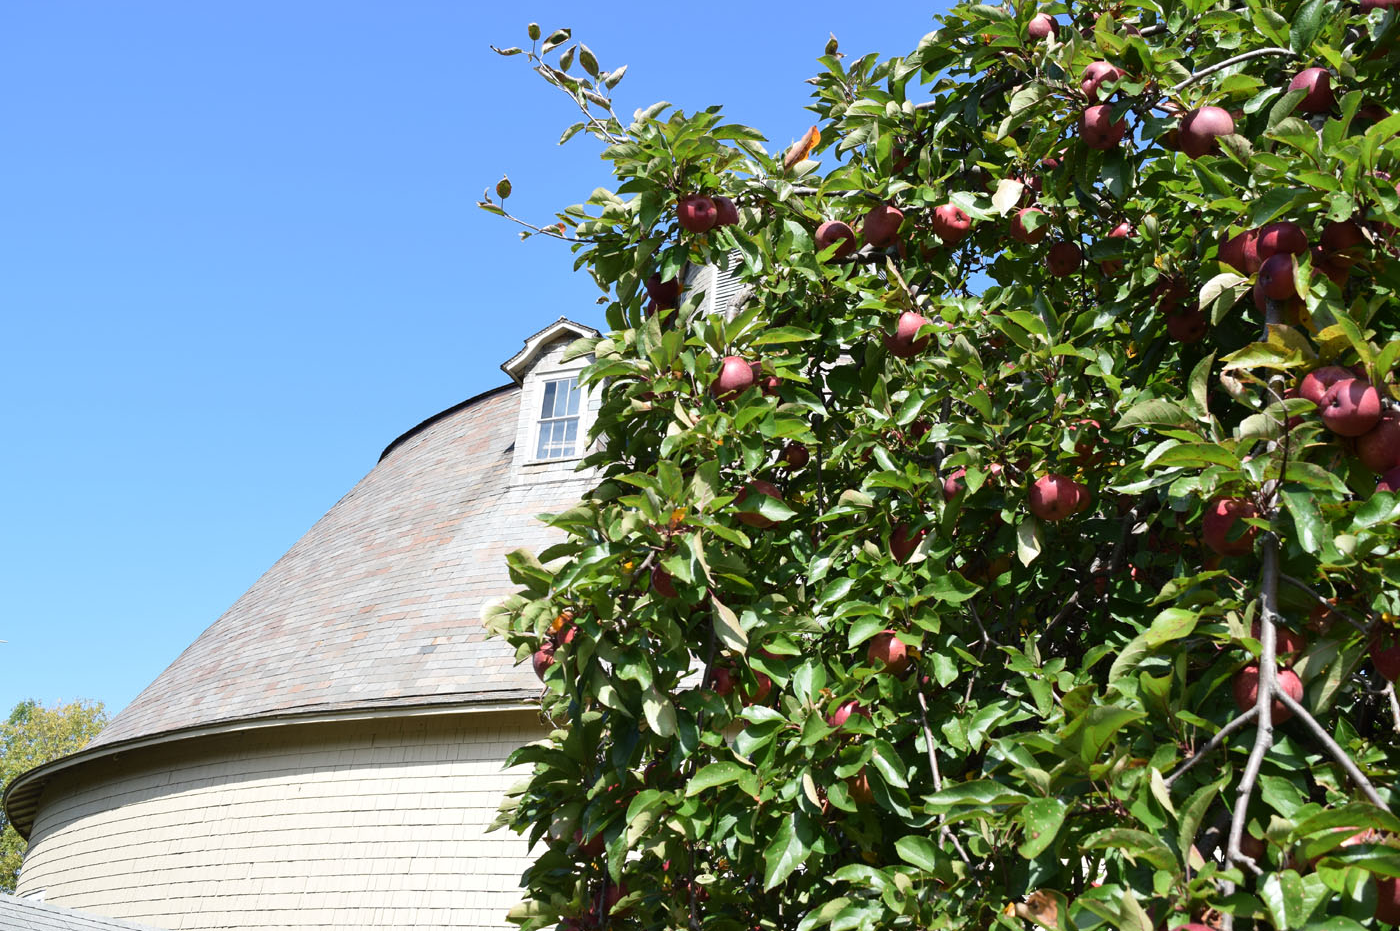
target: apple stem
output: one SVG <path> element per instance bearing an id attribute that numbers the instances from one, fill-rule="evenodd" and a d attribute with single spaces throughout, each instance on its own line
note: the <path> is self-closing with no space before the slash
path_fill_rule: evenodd
<path id="1" fill-rule="evenodd" d="M 916 691 L 919 708 L 920 721 L 926 746 L 927 754 L 934 786 L 936 792 L 942 790 L 943 784 L 935 750 L 933 735 L 928 722 L 928 709 L 925 696 L 921 688 Z M 956 837 L 945 824 L 945 815 L 940 815 L 937 821 L 941 841 L 950 842 L 965 864 L 972 867 L 972 861 Z"/>
<path id="2" fill-rule="evenodd" d="M 1220 746 L 1228 736 L 1254 720 L 1258 712 L 1257 705 L 1240 714 L 1223 727 L 1202 747 L 1190 758 L 1164 779 L 1164 783 L 1169 789 L 1178 778 L 1194 767 L 1203 759 Z"/>
<path id="3" fill-rule="evenodd" d="M 1214 64 L 1193 73 L 1189 77 L 1170 88 L 1168 92 L 1168 96 L 1177 94 L 1186 87 L 1198 80 L 1239 63 L 1255 58 L 1270 55 L 1284 55 L 1296 58 L 1296 54 L 1290 50 L 1276 47 L 1267 47 L 1249 51 Z"/>

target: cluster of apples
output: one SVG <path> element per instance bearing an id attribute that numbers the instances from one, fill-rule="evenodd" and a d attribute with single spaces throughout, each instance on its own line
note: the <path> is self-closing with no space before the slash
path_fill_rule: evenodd
<path id="1" fill-rule="evenodd" d="M 1342 288 L 1359 256 L 1357 251 L 1366 244 L 1366 237 L 1361 225 L 1350 219 L 1330 222 L 1323 227 L 1317 245 L 1311 244 L 1306 231 L 1296 222 L 1285 220 L 1241 232 L 1220 243 L 1218 254 L 1219 260 L 1244 275 L 1256 277 L 1253 289 L 1254 302 L 1262 312 L 1268 300 L 1283 302 L 1287 318 L 1291 321 L 1299 320 L 1305 311 L 1304 301 L 1297 292 L 1295 281 L 1296 256 L 1310 252 L 1314 269 Z"/>
<path id="2" fill-rule="evenodd" d="M 1041 520 L 1049 522 L 1058 521 L 1087 509 L 1092 502 L 1092 495 L 1087 486 L 1068 476 L 1056 473 L 1049 473 L 1038 478 L 1027 491 L 1027 502 L 1031 513 Z"/>
<path id="3" fill-rule="evenodd" d="M 688 232 L 702 234 L 716 228 L 737 224 L 739 220 L 737 207 L 732 199 L 724 196 L 711 197 L 698 193 L 691 193 L 680 197 L 677 203 L 676 213 L 679 225 Z"/>
<path id="4" fill-rule="evenodd" d="M 1303 684 L 1291 665 L 1302 655 L 1307 646 L 1306 640 L 1295 632 L 1283 626 L 1277 626 L 1275 633 L 1275 652 L 1277 664 L 1276 681 L 1279 688 L 1296 702 L 1301 702 L 1303 697 Z M 1256 662 L 1244 667 L 1235 677 L 1232 684 L 1232 694 L 1237 707 L 1242 712 L 1254 707 L 1257 702 L 1261 670 Z M 1271 718 L 1274 723 L 1281 723 L 1292 717 L 1293 712 L 1276 697 L 1271 703 Z M 1251 637 L 1257 640 L 1260 635 L 1260 624 L 1256 621 L 1251 629 Z"/>
<path id="5" fill-rule="evenodd" d="M 1331 365 L 1312 370 L 1302 379 L 1293 394 L 1313 402 L 1324 425 L 1335 434 L 1353 442 L 1357 457 L 1366 468 L 1380 476 L 1378 490 L 1400 492 L 1400 413 L 1384 405 L 1379 391 L 1357 370 Z"/>
<path id="6" fill-rule="evenodd" d="M 751 387 L 758 387 L 764 395 L 770 396 L 776 393 L 781 381 L 776 375 L 763 376 L 763 361 L 752 361 L 739 356 L 730 356 L 722 358 L 718 372 L 710 387 L 711 394 L 722 404 L 734 400 Z"/>
<path id="7" fill-rule="evenodd" d="M 578 628 L 573 624 L 574 610 L 566 608 L 552 620 L 548 636 L 532 656 L 532 665 L 535 673 L 543 681 L 548 670 L 555 662 L 557 649 L 574 641 Z"/>

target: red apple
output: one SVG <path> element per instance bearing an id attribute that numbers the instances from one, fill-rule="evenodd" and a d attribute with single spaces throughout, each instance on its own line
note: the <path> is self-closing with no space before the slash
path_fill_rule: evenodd
<path id="1" fill-rule="evenodd" d="M 574 834 L 574 840 L 579 854 L 586 859 L 595 859 L 601 855 L 605 848 L 605 840 L 602 834 L 598 834 L 585 841 L 582 829 L 577 829 Z"/>
<path id="2" fill-rule="evenodd" d="M 673 578 L 670 573 L 658 564 L 651 569 L 651 587 L 658 594 L 665 598 L 672 599 L 679 597 L 675 587 Z"/>
<path id="3" fill-rule="evenodd" d="M 815 245 L 818 252 L 822 252 L 835 243 L 839 243 L 832 258 L 836 259 L 843 258 L 851 254 L 857 247 L 856 235 L 849 225 L 841 221 L 826 221 L 819 226 L 815 236 Z"/>
<path id="4" fill-rule="evenodd" d="M 739 221 L 739 216 L 737 206 L 731 198 L 723 196 L 717 196 L 713 198 L 715 204 L 717 217 L 716 227 L 722 227 L 736 225 Z"/>
<path id="5" fill-rule="evenodd" d="M 755 384 L 756 378 L 753 364 L 739 356 L 727 356 L 722 360 L 719 374 L 711 386 L 711 393 L 719 401 L 730 401 Z"/>
<path id="6" fill-rule="evenodd" d="M 963 479 L 966 473 L 966 468 L 958 468 L 950 473 L 944 480 L 943 489 L 943 494 L 946 501 L 950 501 L 960 492 L 966 487 Z"/>
<path id="7" fill-rule="evenodd" d="M 1044 237 L 1049 228 L 1048 222 L 1043 221 L 1033 229 L 1026 228 L 1025 218 L 1032 214 L 1039 214 L 1044 217 L 1044 211 L 1036 207 L 1027 207 L 1019 210 L 1013 217 L 1010 224 L 1010 234 L 1012 238 L 1020 242 L 1031 244 L 1039 243 Z"/>
<path id="8" fill-rule="evenodd" d="M 1204 106 L 1188 112 L 1180 124 L 1179 143 L 1184 154 L 1195 160 L 1218 149 L 1217 137 L 1232 134 L 1235 130 L 1234 121 L 1229 112 L 1221 108 L 1213 106 Z"/>
<path id="9" fill-rule="evenodd" d="M 1306 232 L 1297 224 L 1291 221 L 1279 221 L 1262 226 L 1258 231 L 1257 250 L 1258 259 L 1262 262 L 1279 253 L 1302 254 L 1308 250 L 1309 244 Z"/>
<path id="10" fill-rule="evenodd" d="M 543 680 L 548 669 L 554 664 L 556 648 L 553 643 L 546 642 L 533 654 L 532 665 L 536 675 Z"/>
<path id="11" fill-rule="evenodd" d="M 924 538 L 926 534 L 926 529 L 913 530 L 910 525 L 901 522 L 894 527 L 890 536 L 889 546 L 892 557 L 899 563 L 906 562 Z"/>
<path id="12" fill-rule="evenodd" d="M 1392 925 L 1400 925 L 1400 878 L 1392 877 L 1381 877 L 1376 880 L 1377 898 L 1374 914 L 1376 920 Z"/>
<path id="13" fill-rule="evenodd" d="M 1238 709 L 1242 712 L 1254 707 L 1258 698 L 1260 671 L 1257 663 L 1247 666 L 1238 673 L 1233 681 L 1232 688 L 1233 696 Z M 1279 688 L 1296 702 L 1301 702 L 1303 697 L 1303 687 L 1300 679 L 1292 669 L 1278 669 L 1276 677 Z M 1293 716 L 1293 712 L 1276 698 L 1271 704 L 1271 718 L 1274 723 L 1282 723 Z"/>
<path id="14" fill-rule="evenodd" d="M 1387 629 L 1376 633 L 1369 643 L 1369 654 L 1376 671 L 1390 682 L 1400 678 L 1400 639 L 1394 630 Z"/>
<path id="15" fill-rule="evenodd" d="M 1222 556 L 1241 556 L 1251 552 L 1257 531 L 1255 526 L 1241 523 L 1241 519 L 1257 517 L 1258 512 L 1253 503 L 1243 498 L 1217 497 L 1207 504 L 1203 520 L 1202 537 L 1208 547 Z M 1241 528 L 1236 532 L 1236 524 Z"/>
<path id="16" fill-rule="evenodd" d="M 1116 226 L 1107 234 L 1107 238 L 1116 238 L 1125 239 L 1131 237 L 1135 230 L 1131 223 L 1124 221 Z M 1106 276 L 1115 276 L 1122 271 L 1122 259 L 1109 259 L 1100 263 L 1100 269 Z"/>
<path id="17" fill-rule="evenodd" d="M 1384 474 L 1377 484 L 1376 490 L 1380 491 L 1393 493 L 1400 492 L 1400 465 Z"/>
<path id="18" fill-rule="evenodd" d="M 1336 382 L 1325 394 L 1319 407 L 1323 423 L 1333 432 L 1344 437 L 1358 437 L 1374 428 L 1379 421 L 1381 413 L 1380 397 L 1376 389 L 1365 380 L 1357 378 L 1347 378 Z"/>
<path id="19" fill-rule="evenodd" d="M 894 630 L 885 630 L 872 637 L 867 648 L 867 659 L 870 664 L 883 669 L 896 676 L 902 675 L 906 669 L 909 661 L 906 647 Z"/>
<path id="20" fill-rule="evenodd" d="M 846 779 L 847 790 L 852 800 L 859 805 L 869 805 L 874 803 L 874 797 L 866 771 L 863 767 L 860 772 Z"/>
<path id="21" fill-rule="evenodd" d="M 1068 276 L 1076 272 L 1082 263 L 1083 255 L 1082 250 L 1078 243 L 1067 241 L 1060 241 L 1051 246 L 1047 254 L 1046 264 L 1051 275 L 1058 277 Z"/>
<path id="22" fill-rule="evenodd" d="M 895 241 L 904 216 L 898 208 L 890 205 L 880 205 L 873 208 L 867 213 L 862 226 L 862 234 L 865 242 L 877 248 L 887 247 Z"/>
<path id="23" fill-rule="evenodd" d="M 1191 344 L 1199 341 L 1204 338 L 1209 329 L 1208 320 L 1205 314 L 1197 309 L 1184 309 L 1168 314 L 1166 322 L 1168 334 L 1173 340 L 1185 344 Z"/>
<path id="24" fill-rule="evenodd" d="M 1335 104 L 1335 99 L 1331 86 L 1331 76 L 1326 69 L 1319 67 L 1312 67 L 1303 70 L 1290 81 L 1287 91 L 1303 90 L 1307 93 L 1298 105 L 1305 113 L 1319 113 L 1331 111 Z"/>
<path id="25" fill-rule="evenodd" d="M 1095 61 L 1086 67 L 1081 77 L 1081 91 L 1092 101 L 1097 101 L 1098 97 L 1097 91 L 1101 85 L 1111 83 L 1120 79 L 1124 76 L 1124 72 L 1107 61 Z"/>
<path id="26" fill-rule="evenodd" d="M 756 479 L 749 482 L 736 496 L 734 500 L 735 505 L 742 505 L 747 499 L 750 493 L 761 494 L 779 501 L 783 501 L 782 493 L 777 487 L 766 481 Z M 756 511 L 740 511 L 735 515 L 739 521 L 747 526 L 759 529 L 768 529 L 777 523 Z"/>
<path id="27" fill-rule="evenodd" d="M 1355 373 L 1348 369 L 1340 366 L 1333 365 L 1319 368 L 1308 373 L 1301 381 L 1298 388 L 1298 395 L 1307 399 L 1320 406 L 1324 395 L 1338 381 L 1355 377 Z"/>
<path id="28" fill-rule="evenodd" d="M 1085 109 L 1081 115 L 1079 126 L 1079 135 L 1090 148 L 1098 150 L 1107 150 L 1113 148 L 1121 141 L 1127 130 L 1126 118 L 1114 122 L 1111 117 L 1113 108 L 1111 104 L 1096 104 Z"/>
<path id="29" fill-rule="evenodd" d="M 661 308 L 674 308 L 678 301 L 681 289 L 681 282 L 675 278 L 662 282 L 659 273 L 653 273 L 644 282 L 645 289 L 649 297 Z"/>
<path id="30" fill-rule="evenodd" d="M 1360 225 L 1353 220 L 1332 221 L 1323 227 L 1320 237 L 1320 244 L 1326 252 L 1334 254 L 1339 253 L 1345 253 L 1365 243 L 1365 235 Z"/>
<path id="31" fill-rule="evenodd" d="M 734 677 L 731 669 L 721 666 L 712 668 L 710 677 L 711 687 L 716 694 L 722 697 L 730 695 L 734 689 Z"/>
<path id="32" fill-rule="evenodd" d="M 1356 439 L 1356 448 L 1358 456 L 1365 467 L 1378 474 L 1385 473 L 1400 465 L 1400 413 L 1393 411 L 1384 411 L 1377 423 L 1371 430 Z"/>
<path id="33" fill-rule="evenodd" d="M 935 209 L 932 221 L 932 227 L 935 234 L 944 242 L 951 245 L 955 244 L 970 234 L 971 219 L 966 213 L 956 206 L 950 203 L 939 206 Z"/>
<path id="34" fill-rule="evenodd" d="M 1278 253 L 1270 256 L 1262 262 L 1258 273 L 1257 286 L 1264 297 L 1278 301 L 1286 300 L 1297 296 L 1294 274 L 1295 263 L 1292 254 Z"/>
<path id="35" fill-rule="evenodd" d="M 851 699 L 838 706 L 827 719 L 828 726 L 839 729 L 854 714 L 869 717 L 869 711 L 862 706 L 858 700 Z"/>
<path id="36" fill-rule="evenodd" d="M 1029 22 L 1027 28 L 1028 37 L 1033 40 L 1039 41 L 1058 34 L 1058 22 L 1050 15 L 1043 13 L 1038 13 Z"/>
<path id="37" fill-rule="evenodd" d="M 1220 245 L 1218 255 L 1220 261 L 1231 266 L 1243 275 L 1252 276 L 1258 271 L 1260 264 L 1257 248 L 1259 230 L 1249 229 L 1238 234 Z"/>
<path id="38" fill-rule="evenodd" d="M 1322 245 L 1312 247 L 1312 264 L 1314 273 L 1319 273 L 1325 276 L 1340 288 L 1344 287 L 1349 276 L 1352 260 L 1343 254 L 1328 253 Z"/>
<path id="39" fill-rule="evenodd" d="M 718 212 L 714 199 L 700 194 L 688 194 L 679 199 L 677 207 L 677 217 L 682 228 L 693 233 L 703 233 L 713 228 L 718 221 Z"/>
<path id="40" fill-rule="evenodd" d="M 746 690 L 742 691 L 741 696 L 743 703 L 747 706 L 765 704 L 771 695 L 773 684 L 771 678 L 761 671 L 752 670 L 755 681 L 755 690 L 752 694 Z"/>
<path id="41" fill-rule="evenodd" d="M 1076 512 L 1079 506 L 1080 489 L 1079 483 L 1066 476 L 1053 473 L 1049 473 L 1037 479 L 1028 491 L 1028 505 L 1031 512 L 1040 519 L 1051 522 L 1060 520 Z"/>
<path id="42" fill-rule="evenodd" d="M 1092 504 L 1092 494 L 1087 486 L 1077 481 L 1072 481 L 1075 498 L 1074 513 L 1080 513 L 1087 510 Z"/>
<path id="43" fill-rule="evenodd" d="M 807 448 L 801 444 L 793 441 L 786 444 L 783 450 L 782 458 L 790 468 L 798 469 L 807 465 L 810 460 L 810 454 Z"/>
<path id="44" fill-rule="evenodd" d="M 1307 647 L 1307 641 L 1299 634 L 1286 627 L 1275 625 L 1275 655 L 1280 658 L 1304 652 Z M 1261 631 L 1259 622 L 1255 621 L 1251 626 L 1250 637 L 1259 641 Z"/>
<path id="45" fill-rule="evenodd" d="M 929 344 L 930 336 L 915 339 L 919 329 L 930 322 L 924 317 L 912 311 L 904 311 L 898 319 L 895 335 L 884 335 L 884 342 L 891 355 L 904 359 L 912 358 L 925 350 Z"/>

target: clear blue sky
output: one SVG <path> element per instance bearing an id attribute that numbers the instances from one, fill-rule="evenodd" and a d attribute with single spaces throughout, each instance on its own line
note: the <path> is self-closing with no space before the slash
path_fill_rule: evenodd
<path id="1" fill-rule="evenodd" d="M 630 65 L 615 95 L 623 113 L 663 98 L 688 109 L 723 103 L 730 118 L 760 128 L 779 151 L 811 124 L 806 84 L 831 30 L 846 53 L 907 53 L 932 26 L 933 6 L 817 2 L 710 7 L 706 20 L 687 15 L 694 5 L 428 2 L 164 2 L 11 3 L 0 36 L 0 84 L 6 88 L 0 156 L 0 289 L 5 493 L 0 518 L 0 715 L 20 700 L 102 699 L 113 714 L 126 704 L 372 467 L 385 444 L 424 418 L 506 380 L 499 368 L 527 335 L 560 315 L 601 326 L 596 289 L 557 242 L 519 242 L 511 225 L 474 207 L 483 189 L 509 172 L 514 210 L 542 220 L 608 181 L 592 139 L 555 145 L 574 114 L 568 101 L 526 69 L 523 57 L 500 59 L 487 46 L 525 44 L 525 23 L 571 27 L 607 67 Z"/>

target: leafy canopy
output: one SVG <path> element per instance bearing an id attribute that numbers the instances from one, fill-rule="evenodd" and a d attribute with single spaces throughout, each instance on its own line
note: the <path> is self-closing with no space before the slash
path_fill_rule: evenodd
<path id="1" fill-rule="evenodd" d="M 602 395 L 591 457 L 599 483 L 576 507 L 549 519 L 568 539 L 543 554 L 510 556 L 520 593 L 488 611 L 487 623 L 542 673 L 549 738 L 512 756 L 534 769 L 502 817 L 538 845 L 516 920 L 529 928 L 861 929 L 1023 927 L 1151 929 L 1184 925 L 1351 929 L 1370 926 L 1400 871 L 1393 801 L 1400 708 L 1381 669 L 1400 602 L 1400 501 L 1296 388 L 1303 373 L 1336 363 L 1391 405 L 1400 340 L 1397 166 L 1396 13 L 1342 0 L 1094 2 L 955 7 L 907 56 L 843 58 L 833 39 L 812 82 L 817 129 L 782 155 L 769 154 L 758 131 L 660 103 L 621 119 L 610 98 L 625 69 L 608 71 L 564 29 L 516 50 L 585 117 L 563 133 L 598 139 L 617 183 L 521 234 L 564 239 L 604 292 L 609 333 L 572 350 L 594 357 L 582 380 Z M 677 225 L 688 194 L 732 199 L 738 218 L 698 233 Z M 1267 229 L 1287 220 L 1307 238 L 1261 275 Z M 721 266 L 743 289 L 713 308 L 695 271 Z M 1307 67 L 1327 69 L 1331 101 L 1288 86 Z M 818 235 L 829 220 L 850 225 L 858 250 Z M 481 206 L 508 217 L 506 181 Z M 901 211 L 892 239 L 878 229 L 887 205 Z M 1220 136 L 1193 136 L 1203 105 Z M 1037 13 L 1055 18 L 1054 35 L 1032 28 Z"/>
<path id="2" fill-rule="evenodd" d="M 78 701 L 47 708 L 32 699 L 17 704 L 0 728 L 0 787 L 6 786 L 22 773 L 82 749 L 107 723 L 102 702 Z M 0 809 L 0 893 L 14 892 L 26 845 Z"/>

